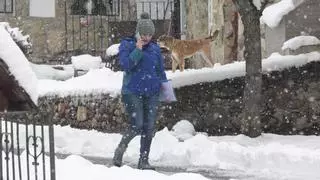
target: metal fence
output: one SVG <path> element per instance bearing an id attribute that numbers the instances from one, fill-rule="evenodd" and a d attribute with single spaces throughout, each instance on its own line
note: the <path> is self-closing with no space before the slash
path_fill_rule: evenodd
<path id="1" fill-rule="evenodd" d="M 108 4 L 103 6 L 110 8 L 95 9 L 96 5 L 87 5 L 89 4 L 82 5 L 78 3 L 68 3 L 65 0 L 65 48 L 66 56 L 69 57 L 82 54 L 90 54 L 96 56 L 101 56 L 104 61 L 107 61 L 106 56 L 106 49 L 113 44 L 118 43 L 123 36 L 133 35 L 135 29 L 136 21 L 141 12 L 149 12 L 149 13 L 154 21 L 157 31 L 155 38 L 160 35 L 171 31 L 169 30 L 174 9 L 174 0 L 164 1 L 138 1 L 133 5 L 128 2 L 130 1 L 111 0 Z M 99 3 L 99 0 L 95 1 L 92 0 L 91 2 Z M 83 8 L 83 6 L 91 8 Z"/>
<path id="2" fill-rule="evenodd" d="M 52 119 L 49 113 L 27 112 L 22 111 L 20 112 L 0 112 L 0 155 L 1 162 L 0 163 L 0 180 L 55 180 L 55 164 L 54 141 L 54 133 Z"/>

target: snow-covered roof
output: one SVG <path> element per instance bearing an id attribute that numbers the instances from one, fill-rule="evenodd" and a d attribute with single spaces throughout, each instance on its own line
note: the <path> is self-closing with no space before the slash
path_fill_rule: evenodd
<path id="1" fill-rule="evenodd" d="M 278 26 L 280 23 L 283 17 L 296 8 L 302 3 L 305 1 L 303 0 L 281 0 L 280 2 L 273 4 L 265 8 L 262 14 L 261 18 L 261 22 L 267 24 L 270 28 L 274 28 Z M 258 2 L 256 6 L 259 5 Z"/>
<path id="2" fill-rule="evenodd" d="M 38 96 L 37 86 L 38 84 L 38 80 L 35 74 L 30 66 L 29 62 L 23 53 L 12 38 L 7 29 L 11 30 L 10 29 L 6 23 L 1 23 L 0 26 L 0 58 L 8 65 L 9 69 L 9 70 L 15 78 L 19 84 L 28 94 L 35 104 L 37 104 Z"/>

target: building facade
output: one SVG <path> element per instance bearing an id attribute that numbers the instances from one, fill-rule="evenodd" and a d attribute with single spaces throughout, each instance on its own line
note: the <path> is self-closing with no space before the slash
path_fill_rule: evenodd
<path id="1" fill-rule="evenodd" d="M 11 27 L 18 27 L 23 30 L 23 34 L 29 34 L 33 45 L 33 53 L 31 61 L 42 63 L 50 61 L 51 59 L 56 60 L 65 56 L 75 55 L 85 53 L 104 56 L 106 48 L 114 43 L 118 43 L 122 36 L 130 35 L 134 34 L 136 21 L 140 13 L 145 11 L 150 13 L 152 18 L 155 22 L 157 29 L 157 36 L 168 31 L 169 23 L 173 9 L 173 0 L 168 1 L 166 0 L 150 0 L 146 1 L 138 0 L 0 0 L 0 21 L 9 22 Z"/>

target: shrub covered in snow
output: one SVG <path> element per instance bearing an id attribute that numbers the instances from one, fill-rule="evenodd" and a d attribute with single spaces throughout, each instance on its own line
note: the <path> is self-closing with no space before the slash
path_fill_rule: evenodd
<path id="1" fill-rule="evenodd" d="M 118 54 L 119 52 L 119 48 L 120 44 L 115 44 L 111 45 L 111 46 L 107 48 L 106 52 L 106 56 L 114 56 Z"/>
<path id="2" fill-rule="evenodd" d="M 88 54 L 83 54 L 85 55 L 73 56 L 72 55 L 71 60 L 74 68 L 77 69 L 86 70 L 95 69 L 99 69 L 103 67 L 102 60 L 100 56 L 97 56 L 95 57 Z"/>
<path id="3" fill-rule="evenodd" d="M 194 126 L 188 121 L 186 120 L 181 120 L 174 125 L 172 129 L 172 134 L 176 137 L 181 141 L 187 140 L 188 139 L 194 136 L 196 133 Z"/>
<path id="4" fill-rule="evenodd" d="M 119 48 L 120 44 L 115 44 L 111 45 L 111 46 L 107 48 L 106 53 L 106 67 L 107 67 L 113 70 L 113 71 L 117 71 L 121 70 L 119 63 L 119 55 L 118 57 L 119 52 Z"/>
<path id="5" fill-rule="evenodd" d="M 17 28 L 11 28 L 8 22 L 0 22 L 0 25 L 4 27 L 9 34 L 10 34 L 12 38 L 23 52 L 26 55 L 28 55 L 32 53 L 32 44 L 30 40 L 30 36 L 28 35 L 23 35 L 21 30 L 20 29 L 16 27 Z"/>

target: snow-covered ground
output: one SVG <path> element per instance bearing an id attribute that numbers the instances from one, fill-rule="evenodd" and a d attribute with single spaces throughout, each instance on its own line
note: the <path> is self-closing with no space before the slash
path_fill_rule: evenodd
<path id="1" fill-rule="evenodd" d="M 311 180 L 320 179 L 320 175 L 318 171 L 320 168 L 320 137 L 316 136 L 282 136 L 270 134 L 264 134 L 258 138 L 252 139 L 242 135 L 234 136 L 224 136 L 220 137 L 214 136 L 208 136 L 203 133 L 197 133 L 193 135 L 188 130 L 177 130 L 181 133 L 172 132 L 166 128 L 156 133 L 151 150 L 150 159 L 153 164 L 162 166 L 205 167 L 219 168 L 230 170 L 242 170 L 258 176 L 282 177 L 278 179 L 306 179 Z M 114 150 L 122 135 L 116 134 L 106 134 L 93 131 L 77 130 L 66 127 L 56 127 L 56 148 L 57 152 L 95 156 L 99 156 L 112 158 Z M 129 145 L 128 149 L 124 157 L 124 161 L 132 161 L 137 162 L 139 154 L 139 137 L 136 137 Z M 183 134 L 185 139 L 182 143 L 178 136 Z M 186 124 L 181 127 L 189 127 Z M 185 136 L 189 133 L 189 137 Z"/>
<path id="2" fill-rule="evenodd" d="M 320 179 L 320 175 L 318 171 L 320 168 L 320 136 L 283 136 L 271 134 L 263 134 L 257 138 L 250 138 L 242 135 L 232 136 L 208 136 L 204 133 L 196 132 L 187 120 L 182 120 L 171 132 L 166 128 L 156 133 L 151 149 L 150 156 L 151 163 L 158 166 L 165 166 L 190 168 L 223 169 L 230 173 L 241 171 L 258 179 L 281 180 L 316 180 Z M 63 160 L 57 158 L 57 179 L 61 180 L 74 179 L 81 180 L 94 179 L 98 180 L 107 179 L 160 179 L 164 180 L 169 179 L 194 179 L 201 180 L 207 179 L 200 175 L 187 173 L 180 174 L 166 175 L 157 172 L 143 171 L 137 170 L 126 165 L 120 168 L 103 166 L 94 164 L 79 155 L 102 157 L 105 158 L 112 158 L 115 149 L 121 138 L 121 134 L 108 134 L 95 131 L 73 129 L 67 126 L 63 127 L 59 126 L 55 126 L 55 149 L 57 153 L 72 154 L 72 155 Z M 130 143 L 123 160 L 127 163 L 136 164 L 138 160 L 139 152 L 139 137 L 137 137 Z M 20 142 L 24 142 L 25 138 L 23 132 L 20 132 Z M 45 144 L 45 149 L 48 149 L 48 144 Z M 25 159 L 25 154 L 23 154 L 21 159 Z M 36 130 L 40 133 L 40 128 Z M 22 143 L 22 148 L 26 147 Z M 26 129 L 21 127 L 20 130 Z M 45 132 L 49 131 L 45 128 Z"/>

